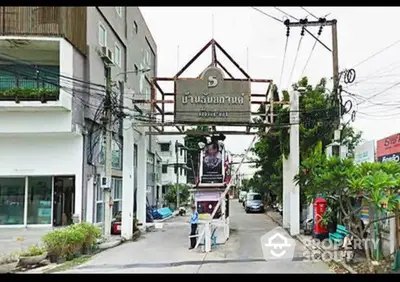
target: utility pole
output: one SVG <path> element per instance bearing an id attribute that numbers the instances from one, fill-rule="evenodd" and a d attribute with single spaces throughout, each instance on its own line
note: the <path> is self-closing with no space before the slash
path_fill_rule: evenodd
<path id="1" fill-rule="evenodd" d="M 109 238 L 111 234 L 111 223 L 112 217 L 111 213 L 112 207 L 111 188 L 112 164 L 112 108 L 111 95 L 112 91 L 111 86 L 112 83 L 111 78 L 111 68 L 108 66 L 105 67 L 106 75 L 106 94 L 104 106 L 105 110 L 103 116 L 103 140 L 105 160 L 105 168 L 104 172 L 109 186 L 104 189 L 104 220 L 103 224 L 104 228 L 103 232 L 105 237 Z"/>
<path id="2" fill-rule="evenodd" d="M 289 194 L 289 228 L 291 236 L 296 236 L 300 234 L 300 189 L 298 183 L 292 181 L 299 172 L 300 161 L 299 132 L 299 123 L 300 119 L 299 114 L 299 99 L 300 93 L 297 91 L 292 91 L 290 99 L 290 143 L 290 161 L 288 165 L 290 177 L 290 185 L 288 190 Z"/>
<path id="3" fill-rule="evenodd" d="M 305 28 L 309 26 L 319 26 L 320 30 L 319 34 L 321 33 L 324 26 L 331 26 L 332 46 L 332 51 L 331 49 L 332 56 L 333 78 L 333 89 L 332 93 L 336 98 L 338 102 L 338 110 L 337 127 L 337 131 L 335 131 L 334 141 L 335 143 L 335 137 L 340 136 L 341 126 L 341 115 L 342 117 L 340 98 L 340 92 L 338 91 L 339 85 L 339 67 L 338 48 L 337 25 L 337 19 L 331 20 L 327 20 L 324 18 L 319 18 L 319 21 L 309 21 L 306 19 L 301 19 L 296 22 L 291 22 L 287 19 L 284 23 L 287 28 L 294 27 L 298 27 Z M 339 150 L 334 151 L 334 155 L 340 155 L 340 147 Z M 328 50 L 330 49 L 325 46 Z"/>
<path id="4" fill-rule="evenodd" d="M 179 161 L 179 157 L 178 153 L 179 145 L 177 139 L 175 143 L 175 147 L 176 165 L 175 163 L 176 171 L 176 190 L 177 196 L 176 194 L 177 206 L 177 210 L 179 210 L 180 201 L 179 176 L 179 164 L 178 166 Z"/>

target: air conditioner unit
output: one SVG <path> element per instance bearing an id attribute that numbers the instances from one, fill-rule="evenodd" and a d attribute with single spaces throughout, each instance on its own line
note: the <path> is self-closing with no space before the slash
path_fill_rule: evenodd
<path id="1" fill-rule="evenodd" d="M 103 189 L 111 189 L 111 177 L 101 176 L 100 179 L 100 187 Z"/>
<path id="2" fill-rule="evenodd" d="M 101 56 L 104 62 L 109 65 L 113 65 L 113 54 L 111 50 L 106 46 L 102 46 L 101 49 Z"/>

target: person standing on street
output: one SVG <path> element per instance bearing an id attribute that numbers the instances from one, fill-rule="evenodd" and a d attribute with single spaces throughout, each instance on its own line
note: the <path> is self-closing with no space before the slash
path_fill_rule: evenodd
<path id="1" fill-rule="evenodd" d="M 191 224 L 191 229 L 190 236 L 195 236 L 197 231 L 198 223 L 198 213 L 195 205 L 192 205 L 192 213 L 190 222 Z M 195 248 L 197 240 L 196 237 L 190 237 L 190 246 L 189 250 Z"/>

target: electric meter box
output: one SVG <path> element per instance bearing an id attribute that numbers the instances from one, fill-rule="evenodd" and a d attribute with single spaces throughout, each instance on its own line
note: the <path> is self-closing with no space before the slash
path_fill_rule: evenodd
<path id="1" fill-rule="evenodd" d="M 111 177 L 101 176 L 100 181 L 100 187 L 103 189 L 111 189 Z"/>

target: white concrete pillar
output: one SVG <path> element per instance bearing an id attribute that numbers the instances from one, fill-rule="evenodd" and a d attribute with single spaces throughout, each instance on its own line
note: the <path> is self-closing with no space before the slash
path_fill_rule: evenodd
<path id="1" fill-rule="evenodd" d="M 396 245 L 397 243 L 397 239 L 396 234 L 397 236 L 396 224 L 396 220 L 395 218 L 391 218 L 390 220 L 389 218 L 390 231 L 389 235 L 390 247 L 390 254 L 392 254 L 396 251 L 397 247 Z"/>
<path id="2" fill-rule="evenodd" d="M 94 204 L 95 198 L 94 200 L 95 195 L 94 182 L 95 176 L 91 176 L 87 183 L 86 208 L 86 222 L 90 223 L 94 223 Z"/>
<path id="3" fill-rule="evenodd" d="M 137 195 L 136 199 L 137 209 L 137 214 L 136 216 L 139 224 L 142 224 L 142 226 L 146 226 L 146 206 L 147 172 L 147 152 L 146 135 L 144 134 L 139 136 L 139 141 L 137 145 L 138 149 L 138 160 L 137 171 L 138 169 L 137 176 Z"/>
<path id="4" fill-rule="evenodd" d="M 122 209 L 121 232 L 121 236 L 127 240 L 132 239 L 133 229 L 133 221 L 134 217 L 133 213 L 134 205 L 134 141 L 132 123 L 129 119 L 123 119 L 123 135 L 123 164 L 122 171 L 123 169 L 122 190 Z"/>
<path id="5" fill-rule="evenodd" d="M 162 192 L 162 186 L 160 183 L 158 186 L 158 193 L 159 197 L 158 202 L 158 208 L 161 208 L 162 207 L 163 199 L 164 198 Z M 161 183 L 161 179 L 159 182 Z"/>
<path id="6" fill-rule="evenodd" d="M 300 160 L 299 139 L 299 91 L 292 91 L 290 99 L 290 124 L 291 122 L 290 131 L 290 179 L 292 188 L 290 192 L 290 235 L 295 236 L 300 234 L 300 191 L 299 186 L 295 184 L 293 180 L 295 176 L 299 171 Z"/>
<path id="7" fill-rule="evenodd" d="M 291 175 L 290 170 L 290 157 L 289 155 L 287 160 L 284 155 L 283 157 L 282 155 L 283 161 L 282 159 L 283 169 L 283 186 L 282 197 L 283 205 L 282 203 L 283 215 L 283 227 L 285 228 L 289 228 L 290 224 L 290 197 L 291 183 L 290 179 Z"/>
<path id="8" fill-rule="evenodd" d="M 226 220 L 226 240 L 228 240 L 230 236 L 230 218 L 229 216 Z"/>
<path id="9" fill-rule="evenodd" d="M 204 231 L 205 241 L 204 239 L 205 245 L 205 252 L 207 253 L 211 251 L 212 242 L 211 241 L 211 222 L 206 222 L 204 226 Z"/>

